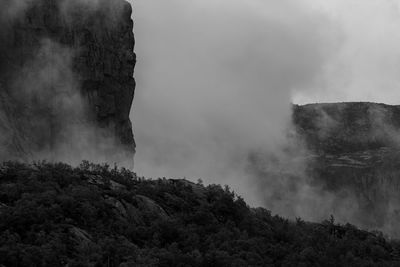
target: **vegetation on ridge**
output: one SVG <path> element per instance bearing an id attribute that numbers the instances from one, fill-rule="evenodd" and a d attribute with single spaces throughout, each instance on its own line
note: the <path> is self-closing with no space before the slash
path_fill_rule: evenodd
<path id="1" fill-rule="evenodd" d="M 295 222 L 276 216 L 262 208 L 251 208 L 227 186 L 195 184 L 184 180 L 146 180 L 125 169 L 110 168 L 106 165 L 97 165 L 85 162 L 76 168 L 63 164 L 38 163 L 30 165 L 13 162 L 0 164 L 0 266 L 184 266 L 400 266 L 399 243 L 386 240 L 381 234 L 358 230 L 354 225 L 336 225 L 333 218 L 318 224 L 305 222 L 299 218 Z"/>

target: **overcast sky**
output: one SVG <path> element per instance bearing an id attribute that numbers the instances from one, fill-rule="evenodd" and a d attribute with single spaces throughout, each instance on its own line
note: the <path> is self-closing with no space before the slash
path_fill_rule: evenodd
<path id="1" fill-rule="evenodd" d="M 337 52 L 329 59 L 324 67 L 324 75 L 320 77 L 322 83 L 308 90 L 294 93 L 292 101 L 302 103 L 328 101 L 370 101 L 396 104 L 400 104 L 400 74 L 400 31 L 400 0 L 326 0 L 322 1 L 310 0 L 307 5 L 320 11 L 329 18 L 342 35 L 338 42 Z"/>
<path id="2" fill-rule="evenodd" d="M 371 101 L 395 104 L 400 102 L 399 78 L 400 74 L 400 1 L 389 0 L 176 0 L 135 0 L 133 4 L 135 27 L 137 62 L 135 73 L 137 88 L 131 116 L 138 146 L 134 169 L 141 175 L 152 176 L 202 178 L 207 182 L 228 183 L 248 198 L 252 198 L 256 186 L 249 183 L 246 177 L 247 152 L 259 149 L 279 154 L 282 145 L 287 143 L 286 134 L 290 128 L 291 103 L 299 103 L 345 101 Z"/>
<path id="3" fill-rule="evenodd" d="M 400 99 L 399 81 L 400 77 L 400 16 L 400 0 L 304 0 L 281 1 L 265 0 L 246 0 L 229 2 L 221 0 L 209 1 L 192 0 L 188 1 L 173 1 L 166 3 L 161 0 L 138 0 L 134 3 L 135 9 L 136 32 L 142 35 L 142 29 L 155 26 L 158 22 L 160 27 L 168 27 L 164 34 L 181 32 L 182 38 L 192 30 L 191 23 L 199 17 L 204 27 L 210 27 L 207 7 L 212 10 L 213 15 L 223 17 L 235 7 L 242 8 L 249 12 L 238 15 L 249 16 L 243 20 L 253 20 L 258 17 L 263 17 L 263 24 L 256 27 L 268 27 L 268 21 L 278 16 L 282 16 L 282 23 L 290 23 L 298 14 L 307 10 L 310 20 L 318 20 L 325 33 L 326 43 L 320 43 L 327 49 L 333 49 L 321 66 L 321 72 L 315 84 L 305 88 L 292 88 L 292 102 L 297 103 L 349 101 L 371 101 L 398 104 Z M 180 46 L 178 37 L 175 42 L 163 42 L 163 46 L 170 47 Z M 280 49 L 276 48 L 276 54 L 285 57 Z M 313 33 L 310 29 L 308 38 L 313 38 Z M 139 38 L 138 51 L 141 52 L 141 42 Z M 139 58 L 145 60 L 144 55 L 139 54 Z M 260 34 L 255 27 L 254 34 Z"/>

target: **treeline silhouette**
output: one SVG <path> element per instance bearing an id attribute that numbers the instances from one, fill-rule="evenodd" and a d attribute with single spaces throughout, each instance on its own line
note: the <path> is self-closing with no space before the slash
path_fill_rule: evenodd
<path id="1" fill-rule="evenodd" d="M 216 185 L 203 186 L 200 180 L 197 184 L 184 180 L 162 179 L 152 180 L 139 177 L 129 170 L 84 162 L 77 168 L 65 164 L 40 162 L 28 165 L 16 162 L 7 162 L 0 165 L 0 266 L 162 266 L 356 266 L 400 266 L 400 242 L 385 239 L 382 233 L 362 231 L 349 224 L 337 225 L 332 217 L 320 223 L 308 223 L 299 218 L 294 222 L 272 214 L 264 208 L 251 208 L 227 186 L 223 187 Z"/>

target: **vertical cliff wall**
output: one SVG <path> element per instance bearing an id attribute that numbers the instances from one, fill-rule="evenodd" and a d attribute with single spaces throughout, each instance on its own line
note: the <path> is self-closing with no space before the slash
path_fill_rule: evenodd
<path id="1" fill-rule="evenodd" d="M 293 121 L 299 136 L 304 142 L 308 149 L 307 174 L 314 187 L 323 189 L 323 194 L 332 196 L 323 198 L 324 202 L 332 202 L 332 212 L 339 220 L 352 222 L 362 227 L 372 229 L 376 228 L 396 237 L 400 236 L 400 230 L 398 223 L 400 216 L 400 141 L 399 137 L 400 129 L 400 106 L 395 106 L 375 103 L 359 102 L 351 102 L 347 103 L 335 103 L 313 104 L 293 107 Z"/>
<path id="2" fill-rule="evenodd" d="M 135 151 L 135 144 L 129 115 L 134 95 L 135 83 L 133 76 L 135 63 L 133 25 L 131 17 L 132 10 L 130 4 L 123 0 L 26 0 L 16 1 L 6 0 L 1 2 L 0 51 L 0 143 L 2 148 L 0 159 L 22 158 L 27 159 L 49 158 L 57 160 L 80 160 L 86 158 L 92 160 L 98 156 L 102 160 L 124 161 L 132 157 Z"/>

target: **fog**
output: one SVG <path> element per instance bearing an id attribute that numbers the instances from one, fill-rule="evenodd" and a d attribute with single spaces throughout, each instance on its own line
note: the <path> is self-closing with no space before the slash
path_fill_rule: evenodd
<path id="1" fill-rule="evenodd" d="M 186 178 L 193 181 L 201 179 L 206 183 L 228 184 L 252 206 L 263 206 L 280 215 L 318 221 L 326 218 L 332 213 L 341 221 L 359 222 L 355 197 L 345 190 L 332 193 L 313 183 L 306 171 L 313 157 L 294 130 L 291 119 L 293 103 L 365 100 L 392 103 L 397 100 L 399 79 L 397 74 L 400 39 L 397 29 L 400 25 L 398 1 L 316 0 L 282 1 L 240 0 L 138 0 L 132 1 L 134 13 L 137 63 L 135 74 L 138 84 L 131 116 L 134 126 L 137 151 L 134 170 L 141 176 L 150 177 Z M 84 101 L 79 93 L 81 85 L 70 64 L 76 51 L 44 38 L 35 55 L 18 74 L 26 79 L 16 79 L 12 84 L 12 91 L 1 94 L 2 108 L 10 108 L 8 99 L 19 99 L 21 105 L 25 103 L 21 96 L 34 100 L 43 111 L 14 107 L 21 120 L 7 115 L 0 110 L 0 144 L 6 148 L 12 139 L 21 150 L 34 151 L 33 155 L 19 150 L 29 159 L 48 159 L 77 164 L 83 159 L 99 162 L 107 161 L 107 151 L 116 150 L 111 139 L 99 129 L 86 123 Z M 2 2 L 1 15 L 16 18 L 32 0 L 22 0 L 13 2 Z M 74 13 L 76 3 L 81 3 L 83 8 L 96 9 L 99 0 L 62 1 L 64 17 Z M 42 145 L 54 136 L 48 117 L 35 116 L 47 111 L 59 125 L 54 125 L 60 133 L 48 147 Z M 334 126 L 335 121 L 326 115 L 321 122 L 321 135 Z M 398 140 L 397 131 L 384 127 L 385 131 Z M 9 158 L 8 150 L 2 150 L 0 158 Z M 110 13 L 117 19 L 119 11 L 116 6 Z M 379 109 L 374 115 L 381 126 Z M 392 202 L 390 209 L 397 210 L 397 203 Z M 1 40 L 8 37 L 0 35 Z"/>
<path id="2" fill-rule="evenodd" d="M 342 32 L 336 50 L 336 55 L 326 62 L 318 85 L 309 87 L 305 90 L 296 92 L 293 96 L 294 102 L 301 103 L 352 101 L 367 101 L 399 105 L 400 93 L 399 87 L 400 79 L 398 72 L 400 65 L 399 59 L 400 55 L 400 34 L 398 30 L 400 26 L 400 1 L 396 0 L 381 1 L 377 0 L 308 0 L 309 8 L 325 13 Z"/>
<path id="3" fill-rule="evenodd" d="M 200 178 L 207 183 L 227 184 L 253 206 L 263 206 L 278 214 L 292 218 L 299 217 L 314 221 L 325 219 L 333 213 L 338 221 L 365 225 L 359 201 L 352 191 L 345 189 L 335 192 L 327 191 L 312 181 L 307 171 L 314 157 L 294 131 L 291 119 L 291 103 L 346 101 L 372 101 L 392 103 L 396 101 L 398 79 L 397 70 L 397 14 L 399 5 L 394 1 L 288 1 L 220 1 L 149 0 L 133 2 L 136 43 L 138 62 L 135 75 L 138 85 L 131 115 L 138 144 L 134 170 L 147 177 L 178 177 L 195 181 Z M 323 135 L 335 122 L 326 115 L 320 130 Z M 384 225 L 383 230 L 393 233 L 393 229 Z M 384 223 L 392 225 L 393 220 Z"/>
<path id="4" fill-rule="evenodd" d="M 282 155 L 288 144 L 288 135 L 291 131 L 291 104 L 293 91 L 312 86 L 316 82 L 326 61 L 333 53 L 334 46 L 331 41 L 337 39 L 338 31 L 324 15 L 308 8 L 305 1 L 253 1 L 227 0 L 185 1 L 181 0 L 165 1 L 133 1 L 138 63 L 135 75 L 139 86 L 135 97 L 132 117 L 138 149 L 135 161 L 135 169 L 141 175 L 153 177 L 184 177 L 196 181 L 199 177 L 207 183 L 228 184 L 254 206 L 264 204 L 263 194 L 259 192 L 259 182 L 248 172 L 250 152 L 261 151 L 265 154 Z M 300 153 L 302 149 L 300 142 L 293 141 L 291 150 Z M 292 171 L 302 171 L 294 166 Z"/>

